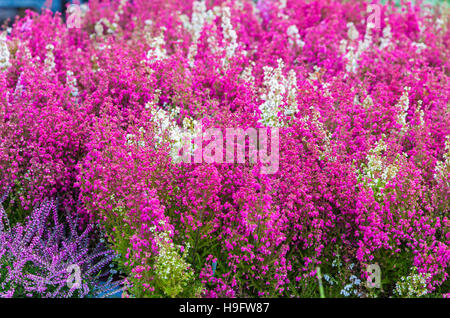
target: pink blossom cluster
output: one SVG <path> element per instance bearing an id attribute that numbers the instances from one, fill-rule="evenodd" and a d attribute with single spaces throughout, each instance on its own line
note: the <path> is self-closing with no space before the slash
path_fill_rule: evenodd
<path id="1" fill-rule="evenodd" d="M 384 287 L 389 293 L 403 274 L 389 274 L 398 267 L 415 268 L 425 277 L 428 291 L 448 289 L 450 254 L 450 112 L 449 107 L 450 27 L 448 8 L 402 3 L 400 7 L 379 4 L 379 27 L 368 22 L 367 2 L 328 0 L 213 0 L 142 0 L 113 2 L 92 0 L 87 10 L 75 11 L 81 14 L 79 27 L 68 27 L 58 14 L 29 12 L 0 36 L 0 187 L 12 187 L 26 210 L 47 197 L 57 196 L 68 206 L 78 202 L 78 214 L 103 226 L 114 249 L 121 254 L 121 265 L 129 274 L 131 296 L 164 295 L 158 260 L 173 248 L 187 258 L 166 269 L 174 278 L 193 271 L 193 279 L 200 284 L 200 295 L 208 297 L 299 296 L 305 285 L 315 281 L 317 266 L 327 269 L 338 255 L 360 278 L 367 278 L 366 265 L 378 263 L 392 281 Z M 270 127 L 279 129 L 279 170 L 273 174 L 261 174 L 260 163 L 173 163 L 170 149 L 178 137 L 179 127 L 191 127 L 195 121 L 203 128 L 255 128 Z"/>

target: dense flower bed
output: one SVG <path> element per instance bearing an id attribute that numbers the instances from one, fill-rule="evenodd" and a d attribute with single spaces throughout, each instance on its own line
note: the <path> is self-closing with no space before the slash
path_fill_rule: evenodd
<path id="1" fill-rule="evenodd" d="M 257 296 L 318 297 L 317 266 L 321 269 L 326 296 L 449 296 L 450 127 L 449 96 L 450 41 L 448 7 L 428 7 L 403 3 L 399 6 L 377 4 L 368 10 L 368 2 L 327 0 L 245 1 L 138 0 L 114 2 L 93 0 L 76 12 L 76 24 L 65 23 L 58 14 L 29 12 L 0 36 L 0 186 L 3 193 L 13 187 L 4 204 L 7 216 L 16 222 L 24 221 L 37 203 L 57 197 L 61 206 L 81 219 L 80 226 L 98 223 L 111 247 L 119 254 L 118 264 L 127 277 L 127 297 L 252 297 Z M 251 161 L 250 154 L 241 162 L 221 162 L 216 151 L 211 161 L 176 162 L 174 151 L 186 136 L 195 137 L 211 128 L 233 128 L 269 129 L 279 158 L 273 173 L 264 173 L 264 163 Z M 367 265 L 379 264 L 381 271 L 381 288 L 366 287 Z M 0 245 L 0 257 L 7 248 Z"/>

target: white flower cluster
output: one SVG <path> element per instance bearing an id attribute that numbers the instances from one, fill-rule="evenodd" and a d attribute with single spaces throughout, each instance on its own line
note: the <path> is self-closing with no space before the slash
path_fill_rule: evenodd
<path id="1" fill-rule="evenodd" d="M 358 57 L 365 51 L 368 49 L 372 42 L 372 29 L 376 27 L 375 26 L 373 23 L 367 23 L 366 28 L 365 34 L 364 36 L 364 40 L 359 42 L 357 56 L 358 54 Z"/>
<path id="2" fill-rule="evenodd" d="M 176 124 L 176 120 L 179 115 L 179 108 L 174 108 L 169 111 L 159 108 L 154 103 L 148 103 L 145 107 L 146 109 L 151 108 L 152 122 L 154 124 L 155 134 L 157 145 L 161 145 L 164 141 L 168 140 L 171 147 L 170 154 L 175 163 L 179 160 L 179 151 L 183 148 L 186 143 L 189 143 L 198 136 L 201 136 L 201 127 L 198 121 L 194 119 L 186 117 L 183 119 L 182 128 Z M 190 145 L 190 155 L 193 155 L 196 149 L 196 143 Z"/>
<path id="3" fill-rule="evenodd" d="M 357 58 L 354 47 L 350 45 L 347 52 L 347 41 L 346 40 L 342 40 L 340 44 L 340 51 L 342 52 L 346 52 L 344 56 L 347 60 L 346 69 L 347 72 L 351 72 L 355 73 L 358 66 L 357 63 Z M 357 30 L 352 22 L 351 22 L 347 24 L 348 29 L 347 34 L 348 37 L 351 42 L 355 41 L 359 36 L 359 34 Z"/>
<path id="4" fill-rule="evenodd" d="M 112 24 L 107 18 L 102 18 L 98 21 L 96 23 L 94 27 L 95 34 L 91 34 L 90 38 L 94 38 L 96 35 L 99 39 L 100 38 L 104 36 L 104 29 L 103 25 L 107 26 L 107 33 L 109 34 L 113 34 L 117 31 L 118 27 L 118 24 L 120 20 L 120 16 L 124 14 L 124 8 L 128 0 L 120 0 L 120 2 L 117 10 L 114 15 Z"/>
<path id="5" fill-rule="evenodd" d="M 348 22 L 350 23 L 347 23 L 348 30 L 347 31 L 347 35 L 350 40 L 353 41 L 359 38 L 359 33 L 354 25 L 354 23 L 352 22 Z"/>
<path id="6" fill-rule="evenodd" d="M 387 25 L 383 30 L 382 35 L 383 33 L 383 35 L 380 40 L 380 49 L 384 49 L 388 47 L 391 43 L 392 36 L 391 29 L 390 25 Z"/>
<path id="7" fill-rule="evenodd" d="M 264 91 L 260 98 L 265 102 L 260 105 L 261 117 L 260 121 L 263 125 L 271 127 L 279 127 L 283 126 L 278 115 L 278 112 L 283 110 L 285 115 L 290 115 L 295 114 L 298 110 L 296 98 L 297 87 L 295 71 L 291 70 L 289 73 L 287 79 L 282 72 L 284 65 L 282 59 L 277 59 L 278 67 L 274 69 L 273 67 L 267 66 L 263 67 L 264 73 L 264 79 L 263 83 Z M 280 109 L 285 96 L 287 99 L 287 105 L 284 109 Z"/>
<path id="8" fill-rule="evenodd" d="M 104 29 L 103 24 L 107 27 L 107 33 L 109 34 L 113 34 L 117 31 L 118 27 L 118 24 L 120 20 L 120 16 L 124 14 L 124 9 L 128 1 L 129 0 L 120 0 L 119 5 L 116 11 L 115 12 L 112 24 L 107 18 L 103 18 L 96 22 L 94 29 L 97 37 L 103 37 L 104 33 Z M 84 10 L 84 14 L 89 9 L 83 9 L 82 7 L 82 13 Z M 92 38 L 95 35 L 91 35 Z"/>
<path id="9" fill-rule="evenodd" d="M 74 97 L 77 97 L 79 93 L 77 85 L 77 80 L 73 72 L 69 70 L 66 74 L 66 84 L 70 87 L 71 91 L 71 95 Z"/>
<path id="10" fill-rule="evenodd" d="M 278 18 L 286 20 L 290 19 L 288 18 L 290 17 L 283 12 L 286 9 L 287 5 L 287 0 L 279 0 L 278 3 Z"/>
<path id="11" fill-rule="evenodd" d="M 240 78 L 245 81 L 251 84 L 252 84 L 255 82 L 255 78 L 252 73 L 256 62 L 250 61 L 250 65 L 247 66 L 240 75 Z"/>
<path id="12" fill-rule="evenodd" d="M 438 161 L 436 165 L 435 170 L 434 177 L 436 181 L 444 180 L 445 182 L 445 178 L 450 174 L 450 135 L 446 135 L 445 145 L 445 149 L 443 157 L 443 161 Z"/>
<path id="13" fill-rule="evenodd" d="M 186 260 L 188 251 L 190 247 L 188 242 L 182 255 L 179 254 L 179 250 L 181 250 L 181 246 L 176 246 L 170 238 L 170 232 L 166 231 L 156 233 L 156 226 L 149 228 L 155 235 L 156 242 L 158 247 L 158 254 L 155 261 L 154 267 L 156 279 L 160 288 L 162 288 L 165 294 L 170 297 L 175 297 L 184 291 L 184 290 L 192 280 L 194 277 L 194 273 L 190 265 Z"/>
<path id="14" fill-rule="evenodd" d="M 401 277 L 400 281 L 396 283 L 396 286 L 393 292 L 396 296 L 404 298 L 413 298 L 420 297 L 425 295 L 429 292 L 427 288 L 427 281 L 431 275 L 429 274 L 424 275 L 418 272 L 417 268 L 413 266 L 413 272 L 409 276 L 405 277 Z"/>
<path id="15" fill-rule="evenodd" d="M 189 48 L 188 57 L 190 66 L 193 67 L 194 62 L 194 58 L 197 53 L 198 43 L 202 31 L 205 25 L 211 25 L 215 29 L 217 28 L 213 22 L 217 17 L 221 17 L 221 24 L 223 32 L 223 38 L 225 42 L 225 57 L 222 64 L 226 65 L 235 53 L 238 46 L 237 39 L 237 34 L 231 23 L 231 12 L 230 8 L 226 6 L 220 7 L 216 6 L 209 10 L 206 9 L 205 0 L 202 1 L 194 1 L 191 21 L 191 23 L 186 15 L 180 15 L 179 17 L 185 29 L 191 33 L 192 39 L 192 43 Z M 219 49 L 216 38 L 211 34 L 208 38 L 208 42 L 212 52 L 217 52 Z"/>
<path id="16" fill-rule="evenodd" d="M 236 32 L 233 28 L 231 22 L 231 13 L 230 8 L 226 6 L 222 8 L 222 26 L 224 39 L 226 42 L 226 52 L 225 57 L 224 64 L 227 64 L 234 54 L 238 46 L 237 41 L 237 36 Z"/>
<path id="17" fill-rule="evenodd" d="M 364 170 L 364 178 L 370 178 L 371 180 L 368 184 L 369 186 L 374 187 L 381 189 L 385 186 L 388 181 L 393 179 L 397 174 L 399 170 L 398 168 L 399 160 L 406 155 L 405 154 L 399 155 L 397 157 L 392 164 L 387 164 L 385 159 L 382 155 L 387 149 L 387 145 L 384 141 L 385 135 L 383 134 L 381 138 L 375 147 L 369 150 L 369 154 L 367 156 L 367 164 Z"/>
<path id="18" fill-rule="evenodd" d="M 417 114 L 418 112 L 420 123 L 420 127 L 424 127 L 425 123 L 424 118 L 424 112 L 422 108 L 422 103 L 423 103 L 420 99 L 418 102 L 418 106 L 415 112 Z"/>
<path id="19" fill-rule="evenodd" d="M 148 60 L 153 61 L 157 61 L 165 59 L 168 56 L 164 47 L 165 43 L 164 37 L 164 33 L 167 29 L 165 27 L 161 27 L 161 32 L 159 36 L 153 37 L 149 40 L 150 44 L 151 50 L 148 51 L 146 55 Z"/>
<path id="20" fill-rule="evenodd" d="M 289 42 L 291 45 L 295 45 L 294 44 L 301 48 L 304 47 L 305 43 L 300 38 L 299 31 L 296 25 L 292 25 L 288 27 L 287 32 Z"/>
<path id="21" fill-rule="evenodd" d="M 192 38 L 192 43 L 189 48 L 188 57 L 189 62 L 191 67 L 193 68 L 194 58 L 197 52 L 198 41 L 205 24 L 210 24 L 214 19 L 219 8 L 213 8 L 215 9 L 206 11 L 206 6 L 205 1 L 193 1 L 193 10 L 192 12 L 191 23 L 185 15 L 181 15 L 180 18 L 186 30 L 190 31 Z"/>
<path id="22" fill-rule="evenodd" d="M 314 72 L 310 73 L 309 74 L 307 81 L 312 85 L 315 91 L 317 91 L 318 87 L 316 86 L 314 82 L 320 82 L 321 75 L 322 71 L 322 69 L 316 65 L 314 65 Z"/>
<path id="23" fill-rule="evenodd" d="M 358 61 L 363 52 L 367 50 L 370 46 L 372 42 L 372 34 L 371 36 L 372 29 L 376 26 L 372 23 L 367 23 L 366 28 L 365 36 L 363 41 L 358 42 L 356 51 L 354 46 L 350 45 L 346 54 L 345 55 L 347 62 L 346 68 L 347 72 L 351 72 L 356 73 L 358 66 Z M 351 43 L 357 40 L 359 36 L 359 33 L 353 23 L 349 22 L 347 25 L 348 29 L 347 35 Z M 347 41 L 341 41 L 340 46 L 340 52 L 346 52 Z"/>
<path id="24" fill-rule="evenodd" d="M 46 53 L 46 57 L 44 63 L 47 69 L 49 70 L 53 70 L 55 67 L 55 60 L 53 52 L 54 48 L 55 47 L 51 44 L 48 44 L 46 47 L 47 52 Z"/>
<path id="25" fill-rule="evenodd" d="M 103 23 L 107 28 L 107 32 L 108 34 L 112 34 L 115 33 L 118 27 L 118 24 L 115 22 L 111 23 L 107 18 L 103 18 L 96 22 L 96 23 L 94 27 L 95 34 L 96 36 L 100 38 L 104 36 L 104 30 Z M 91 35 L 92 38 L 94 35 Z"/>
<path id="26" fill-rule="evenodd" d="M 416 52 L 420 54 L 421 52 L 427 48 L 427 45 L 425 43 L 419 42 L 412 42 L 412 46 L 416 49 Z"/>
<path id="27" fill-rule="evenodd" d="M 347 53 L 347 47 L 348 41 L 345 39 L 341 39 L 339 47 L 339 50 L 340 54 L 345 56 Z"/>
<path id="28" fill-rule="evenodd" d="M 9 61 L 10 55 L 6 40 L 6 35 L 5 33 L 1 33 L 0 36 L 0 70 L 3 70 L 9 67 L 10 65 Z"/>
<path id="29" fill-rule="evenodd" d="M 142 126 L 141 128 L 140 126 L 139 131 L 141 135 L 138 141 L 135 134 L 127 134 L 126 137 L 128 145 L 132 145 L 135 144 L 139 146 L 140 147 L 145 147 L 146 143 L 145 142 L 144 134 L 147 132 L 145 130 Z"/>
<path id="30" fill-rule="evenodd" d="M 401 125 L 401 131 L 400 129 L 401 135 L 405 133 L 408 127 L 407 123 L 406 122 L 406 118 L 409 107 L 410 102 L 409 101 L 409 92 L 411 88 L 409 87 L 404 87 L 404 91 L 401 96 L 399 102 L 395 106 L 399 109 L 399 113 L 397 117 L 397 123 Z"/>

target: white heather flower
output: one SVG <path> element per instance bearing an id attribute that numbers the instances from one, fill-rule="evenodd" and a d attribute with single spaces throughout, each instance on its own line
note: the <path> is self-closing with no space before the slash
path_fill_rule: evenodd
<path id="1" fill-rule="evenodd" d="M 96 28 L 98 24 L 101 28 L 98 29 L 101 31 L 98 35 L 100 38 L 103 34 L 103 28 L 102 23 L 108 28 L 107 31 L 107 33 L 112 34 L 117 30 L 118 26 L 116 22 L 111 23 L 107 18 L 106 18 L 99 19 L 101 20 L 97 22 L 96 26 Z"/>
<path id="2" fill-rule="evenodd" d="M 10 55 L 6 40 L 6 34 L 2 33 L 1 35 L 0 33 L 0 70 L 2 70 L 8 68 L 10 65 L 9 61 Z"/>
<path id="3" fill-rule="evenodd" d="M 287 29 L 287 33 L 289 41 L 291 45 L 295 44 L 300 47 L 304 47 L 305 43 L 300 39 L 299 31 L 296 25 L 292 25 Z"/>
<path id="4" fill-rule="evenodd" d="M 297 95 L 297 80 L 295 71 L 291 69 L 288 73 L 287 84 L 287 98 L 288 104 L 284 110 L 285 115 L 292 115 L 298 112 Z"/>
<path id="5" fill-rule="evenodd" d="M 308 77 L 308 82 L 313 86 L 314 90 L 317 90 L 317 86 L 315 86 L 313 82 L 318 81 L 319 81 L 319 78 L 321 70 L 317 65 L 314 65 L 314 72 L 310 73 Z"/>
<path id="6" fill-rule="evenodd" d="M 283 10 L 286 9 L 287 5 L 287 0 L 280 0 L 278 4 L 278 16 L 279 18 L 284 20 L 288 20 L 289 18 L 284 12 L 283 14 Z"/>
<path id="7" fill-rule="evenodd" d="M 194 58 L 197 53 L 197 48 L 198 42 L 206 20 L 206 6 L 204 1 L 193 1 L 193 10 L 191 20 L 189 27 L 189 31 L 191 32 L 192 38 L 192 43 L 189 48 L 188 56 L 188 60 L 191 67 L 193 67 L 194 62 Z"/>
<path id="8" fill-rule="evenodd" d="M 342 39 L 340 42 L 339 48 L 339 52 L 343 55 L 345 55 L 347 50 L 347 45 L 348 41 L 346 39 Z"/>
<path id="9" fill-rule="evenodd" d="M 441 180 L 447 181 L 446 180 L 445 178 L 449 175 L 450 171 L 450 135 L 447 135 L 446 138 L 445 143 L 445 147 L 444 151 L 443 160 L 436 163 L 435 171 L 434 175 L 434 179 L 439 182 Z"/>
<path id="10" fill-rule="evenodd" d="M 424 118 L 424 112 L 422 108 L 422 103 L 423 103 L 420 99 L 418 102 L 418 106 L 415 112 L 419 114 L 420 126 L 420 127 L 424 127 L 425 123 Z"/>
<path id="11" fill-rule="evenodd" d="M 127 143 L 130 145 L 134 143 L 135 135 L 133 134 L 128 134 L 126 135 Z"/>
<path id="12" fill-rule="evenodd" d="M 356 73 L 358 66 L 358 61 L 363 52 L 367 50 L 370 46 L 372 42 L 372 38 L 371 31 L 376 26 L 372 23 L 368 23 L 366 27 L 366 31 L 365 33 L 364 40 L 358 42 L 357 50 L 352 46 L 348 46 L 348 51 L 345 57 L 347 59 L 346 70 L 347 72 L 351 72 Z M 351 41 L 355 41 L 359 36 L 359 34 L 352 22 L 347 24 L 348 30 L 348 36 Z"/>
<path id="13" fill-rule="evenodd" d="M 399 113 L 397 117 L 397 123 L 401 125 L 401 134 L 405 133 L 408 127 L 407 126 L 406 120 L 407 112 L 409 108 L 409 92 L 411 88 L 409 87 L 405 87 L 402 96 L 401 95 L 399 102 L 395 106 L 399 109 Z"/>
<path id="14" fill-rule="evenodd" d="M 387 149 L 387 145 L 384 141 L 385 135 L 382 135 L 382 137 L 377 143 L 375 147 L 369 150 L 367 157 L 367 164 L 363 171 L 363 178 L 369 178 L 372 180 L 367 184 L 371 187 L 376 187 L 381 190 L 387 183 L 389 181 L 395 178 L 399 170 L 399 160 L 405 159 L 406 155 L 403 153 L 396 158 L 392 164 L 388 164 L 383 154 Z M 377 183 L 381 182 L 381 184 Z"/>
<path id="15" fill-rule="evenodd" d="M 77 80 L 74 76 L 74 74 L 73 72 L 69 70 L 66 74 L 66 84 L 70 87 L 72 96 L 76 97 L 79 94 L 77 86 Z"/>
<path id="16" fill-rule="evenodd" d="M 283 101 L 283 97 L 286 91 L 286 89 L 283 84 L 284 80 L 284 76 L 282 74 L 283 63 L 280 58 L 278 61 L 278 68 L 274 69 L 273 67 L 267 66 L 263 67 L 264 73 L 264 80 L 263 85 L 266 89 L 266 92 L 260 97 L 265 102 L 260 105 L 261 115 L 260 121 L 263 125 L 272 127 L 276 127 L 281 126 L 279 121 L 278 112 Z"/>
<path id="17" fill-rule="evenodd" d="M 157 61 L 165 59 L 168 56 L 164 47 L 165 44 L 164 35 L 165 28 L 163 27 L 162 26 L 160 35 L 155 37 L 151 38 L 150 43 L 151 50 L 148 51 L 146 55 L 148 60 L 153 61 Z"/>
<path id="18" fill-rule="evenodd" d="M 94 28 L 95 32 L 98 37 L 102 37 L 103 35 L 104 29 L 102 24 L 101 21 L 99 21 L 95 24 Z"/>
<path id="19" fill-rule="evenodd" d="M 412 43 L 412 44 L 415 48 L 417 53 L 420 53 L 427 48 L 426 44 L 419 42 L 421 43 L 413 42 Z"/>
<path id="20" fill-rule="evenodd" d="M 215 6 L 210 10 L 206 10 L 205 0 L 195 1 L 194 0 L 191 21 L 189 22 L 187 15 L 180 15 L 179 18 L 186 30 L 191 33 L 192 41 L 188 53 L 188 61 L 191 68 L 194 64 L 194 59 L 197 53 L 198 46 L 198 42 L 205 25 L 212 25 L 213 31 L 216 30 L 216 25 L 213 23 L 216 18 L 221 15 L 223 10 L 221 7 Z M 227 43 L 226 50 L 226 61 L 233 56 L 237 46 L 236 40 L 237 36 L 236 32 L 232 29 L 230 18 L 229 7 L 227 12 L 225 12 L 225 18 L 222 18 L 222 26 L 224 30 L 224 38 Z M 210 48 L 213 53 L 219 52 L 220 48 L 214 35 L 209 35 L 207 40 Z"/>
<path id="21" fill-rule="evenodd" d="M 179 251 L 182 250 L 181 246 L 175 245 L 170 238 L 171 231 L 156 233 L 155 237 L 158 248 L 158 254 L 156 257 L 154 268 L 155 272 L 155 279 L 160 288 L 162 288 L 168 297 L 175 297 L 181 293 L 187 288 L 191 287 L 190 282 L 194 279 L 194 274 L 190 264 L 186 262 L 187 254 L 189 246 L 186 246 L 182 255 L 179 255 Z M 155 233 L 155 226 L 150 229 Z"/>
<path id="22" fill-rule="evenodd" d="M 252 73 L 255 65 L 255 63 L 254 61 L 250 61 L 250 65 L 249 65 L 245 68 L 240 76 L 241 79 L 249 83 L 253 83 L 255 82 L 255 78 Z"/>
<path id="23" fill-rule="evenodd" d="M 350 22 L 348 23 L 347 24 L 348 29 L 347 33 L 348 37 L 351 41 L 358 39 L 359 35 L 359 33 L 353 23 L 354 22 Z"/>
<path id="24" fill-rule="evenodd" d="M 238 46 L 237 41 L 237 35 L 231 24 L 231 12 L 230 8 L 226 6 L 222 8 L 222 23 L 223 35 L 224 39 L 226 42 L 226 54 L 224 63 L 227 64 L 232 57 L 234 56 L 235 50 L 236 50 Z"/>
<path id="25" fill-rule="evenodd" d="M 265 102 L 260 105 L 261 117 L 260 121 L 263 125 L 271 127 L 279 127 L 283 125 L 278 115 L 278 111 L 283 111 L 285 115 L 291 115 L 297 112 L 296 93 L 297 88 L 295 72 L 292 70 L 289 74 L 287 80 L 282 72 L 284 65 L 282 59 L 278 59 L 278 66 L 275 70 L 273 67 L 267 66 L 263 67 L 264 73 L 264 79 L 263 83 L 264 91 L 260 98 Z M 287 107 L 281 109 L 285 96 L 288 103 Z"/>
<path id="26" fill-rule="evenodd" d="M 419 29 L 421 34 L 423 34 L 426 29 L 426 28 L 421 21 L 418 21 L 418 23 Z"/>
<path id="27" fill-rule="evenodd" d="M 355 52 L 355 48 L 354 47 L 350 45 L 347 52 L 344 56 L 347 60 L 346 69 L 347 72 L 351 72 L 355 73 L 357 69 L 358 66 L 357 61 L 357 57 L 358 57 Z M 348 29 L 347 33 L 348 39 L 352 42 L 359 38 L 359 33 L 353 23 L 354 22 L 351 22 L 347 23 L 347 25 Z M 346 52 L 347 42 L 346 40 L 342 40 L 340 44 L 340 50 Z"/>
<path id="28" fill-rule="evenodd" d="M 191 32 L 193 36 L 193 42 L 196 42 L 199 38 L 205 24 L 206 18 L 206 8 L 205 1 L 194 1 L 193 4 L 193 9 L 191 21 Z"/>
<path id="29" fill-rule="evenodd" d="M 144 136 L 146 132 L 144 128 L 140 126 L 139 130 L 140 134 L 139 138 L 134 134 L 127 134 L 126 137 L 128 146 L 129 145 L 133 145 L 135 144 L 139 146 L 140 147 L 145 147 L 146 144 L 144 140 Z"/>
<path id="30" fill-rule="evenodd" d="M 154 109 L 159 101 L 160 95 L 161 95 L 161 91 L 160 89 L 156 89 L 155 92 L 155 98 L 151 101 L 147 102 L 145 106 L 144 105 L 145 109 Z"/>
<path id="31" fill-rule="evenodd" d="M 345 56 L 346 60 L 347 58 L 346 70 L 347 72 L 351 72 L 356 73 L 357 67 L 358 69 L 357 58 L 357 54 L 356 56 L 354 47 L 350 46 L 346 55 Z"/>
<path id="32" fill-rule="evenodd" d="M 145 107 L 147 109 L 151 108 L 152 120 L 157 146 L 161 145 L 164 141 L 168 141 L 171 147 L 170 154 L 175 163 L 179 160 L 179 151 L 182 149 L 186 142 L 189 142 L 201 134 L 199 122 L 191 118 L 185 117 L 181 127 L 177 126 L 176 119 L 178 118 L 180 109 L 178 108 L 173 108 L 170 112 L 160 108 L 158 108 L 154 102 L 148 102 Z M 196 149 L 196 144 L 192 144 L 190 148 L 190 154 L 193 155 Z"/>
<path id="33" fill-rule="evenodd" d="M 383 35 L 380 40 L 380 49 L 384 49 L 388 47 L 390 45 L 392 37 L 391 29 L 390 25 L 387 25 L 383 30 Z"/>
<path id="34" fill-rule="evenodd" d="M 46 57 L 44 63 L 48 70 L 53 70 L 55 67 L 54 53 L 53 55 L 54 46 L 52 44 L 48 44 L 46 47 L 47 52 L 46 53 Z"/>
<path id="35" fill-rule="evenodd" d="M 191 29 L 191 24 L 189 20 L 189 17 L 187 15 L 183 14 L 182 14 L 178 16 L 180 17 L 179 18 L 183 25 L 184 29 L 188 30 L 190 33 Z"/>
<path id="36" fill-rule="evenodd" d="M 89 7 L 87 3 L 84 3 L 80 5 L 80 6 L 82 17 L 84 17 L 89 10 Z"/>
<path id="37" fill-rule="evenodd" d="M 372 29 L 376 27 L 375 26 L 373 23 L 367 23 L 363 42 L 360 41 L 358 47 L 358 53 L 359 51 L 358 57 L 360 56 L 362 52 L 366 51 L 368 49 L 372 42 Z"/>
<path id="38" fill-rule="evenodd" d="M 436 23 L 435 21 L 438 30 L 440 29 L 445 31 L 446 29 L 447 22 L 448 18 L 447 19 L 448 15 L 447 14 L 443 14 L 442 17 L 444 19 L 438 18 L 436 19 Z"/>

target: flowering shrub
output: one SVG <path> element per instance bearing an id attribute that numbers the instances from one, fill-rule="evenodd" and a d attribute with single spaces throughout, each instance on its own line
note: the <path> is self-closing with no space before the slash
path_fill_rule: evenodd
<path id="1" fill-rule="evenodd" d="M 379 17 L 362 1 L 301 0 L 127 1 L 94 0 L 81 10 L 77 26 L 64 24 L 61 17 L 45 10 L 41 15 L 29 12 L 0 35 L 0 177 L 2 188 L 13 187 L 5 211 L 20 222 L 31 210 L 32 206 L 47 197 L 59 196 L 62 207 L 81 202 L 76 212 L 83 223 L 97 224 L 105 231 L 108 242 L 119 255 L 119 266 L 127 275 L 129 297 L 232 297 L 273 296 L 289 297 L 318 296 L 316 267 L 321 267 L 327 296 L 441 296 L 449 293 L 450 235 L 450 212 L 449 10 L 446 5 L 430 7 L 401 2 L 400 7 L 377 2 Z M 278 169 L 273 173 L 264 173 L 264 163 L 252 160 L 250 143 L 242 146 L 250 153 L 234 163 L 223 160 L 228 150 L 212 147 L 205 137 L 213 127 L 222 132 L 229 128 L 269 130 Z M 381 288 L 370 289 L 365 283 L 370 263 L 381 267 Z M 176 161 L 185 140 L 194 138 L 194 145 L 187 149 L 192 163 Z M 235 139 L 227 135 L 222 143 Z"/>
<path id="2" fill-rule="evenodd" d="M 77 229 L 77 224 L 69 218 L 65 221 L 69 228 L 65 228 L 64 224 L 60 223 L 55 201 L 45 201 L 35 209 L 24 225 L 19 224 L 11 228 L 2 205 L 5 195 L 0 202 L 0 297 L 85 297 L 92 294 L 96 289 L 94 283 L 96 278 L 105 265 L 109 264 L 114 257 L 114 253 L 99 246 L 93 251 L 89 246 L 89 235 L 91 231 L 91 226 L 79 235 Z M 79 271 L 79 282 L 75 281 L 78 277 L 71 277 L 71 272 L 76 267 Z"/>

